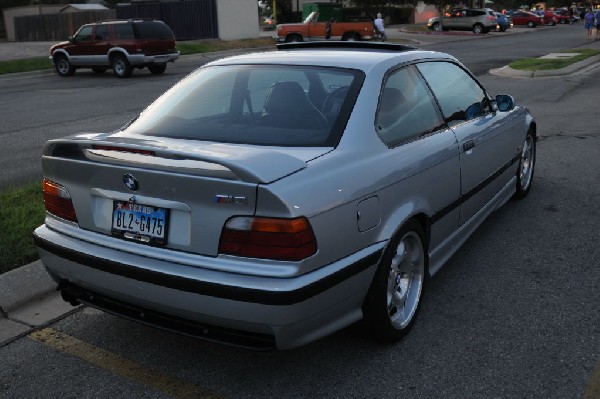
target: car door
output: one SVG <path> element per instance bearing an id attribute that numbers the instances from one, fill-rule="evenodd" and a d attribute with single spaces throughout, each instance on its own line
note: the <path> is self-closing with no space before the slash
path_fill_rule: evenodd
<path id="1" fill-rule="evenodd" d="M 397 179 L 394 183 L 386 184 L 388 188 L 381 193 L 382 207 L 388 212 L 394 213 L 400 207 L 424 208 L 428 210 L 431 223 L 431 236 L 430 247 L 435 248 L 458 228 L 459 209 L 454 205 L 460 196 L 460 166 L 455 134 L 445 124 L 432 93 L 414 65 L 410 65 L 391 71 L 384 82 L 375 123 L 378 136 L 390 148 L 380 160 L 380 164 L 393 171 L 388 178 Z"/>
<path id="2" fill-rule="evenodd" d="M 108 58 L 107 54 L 110 47 L 110 40 L 109 25 L 105 24 L 98 24 L 100 25 L 95 25 L 93 39 L 89 46 L 89 54 L 88 61 L 90 65 L 108 65 Z"/>
<path id="3" fill-rule="evenodd" d="M 443 22 L 444 27 L 450 29 L 460 29 L 463 24 L 464 16 L 464 10 L 460 9 L 450 9 L 445 15 Z"/>
<path id="4" fill-rule="evenodd" d="M 70 61 L 73 65 L 86 65 L 91 54 L 91 50 L 90 46 L 93 39 L 93 25 L 83 25 L 78 31 L 71 40 L 71 44 L 66 48 L 69 53 Z"/>
<path id="5" fill-rule="evenodd" d="M 514 176 L 514 165 L 518 158 L 519 146 L 524 138 L 518 138 L 517 120 L 512 113 L 498 112 L 486 92 L 474 78 L 460 66 L 452 62 L 425 62 L 417 66 L 429 84 L 439 104 L 446 121 L 457 137 L 461 169 L 461 199 L 460 224 L 462 225 L 485 206 Z"/>

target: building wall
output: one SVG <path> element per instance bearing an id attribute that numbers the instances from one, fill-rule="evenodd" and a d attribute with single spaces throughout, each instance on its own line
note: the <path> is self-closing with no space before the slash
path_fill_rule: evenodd
<path id="1" fill-rule="evenodd" d="M 14 18 L 21 16 L 36 15 L 51 14 L 58 13 L 65 5 L 39 5 L 35 6 L 19 7 L 4 9 L 4 18 L 6 30 L 7 40 L 10 41 L 15 41 L 15 31 Z"/>
<path id="2" fill-rule="evenodd" d="M 232 40 L 252 38 L 257 38 L 259 35 L 258 12 L 257 0 L 217 0 L 217 15 L 219 39 L 224 40 Z"/>

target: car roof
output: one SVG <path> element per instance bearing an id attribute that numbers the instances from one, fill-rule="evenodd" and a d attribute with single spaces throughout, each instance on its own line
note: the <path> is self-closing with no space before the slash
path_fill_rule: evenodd
<path id="1" fill-rule="evenodd" d="M 154 22 L 158 22 L 163 23 L 162 21 L 150 18 L 135 18 L 133 19 L 115 19 L 103 20 L 92 23 L 89 25 L 98 24 L 111 24 L 130 23 Z"/>
<path id="2" fill-rule="evenodd" d="M 277 46 L 278 51 L 260 52 L 230 57 L 215 61 L 207 65 L 261 64 L 269 65 L 277 64 L 323 66 L 358 69 L 366 72 L 374 66 L 392 60 L 395 64 L 423 59 L 442 59 L 457 60 L 448 54 L 438 52 L 421 50 L 415 47 L 388 43 L 322 41 L 324 42 L 308 42 L 281 44 Z"/>

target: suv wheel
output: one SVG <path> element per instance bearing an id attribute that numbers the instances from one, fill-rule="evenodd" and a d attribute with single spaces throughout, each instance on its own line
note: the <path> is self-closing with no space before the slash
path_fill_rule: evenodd
<path id="1" fill-rule="evenodd" d="M 473 33 L 478 34 L 484 33 L 484 28 L 482 24 L 477 23 L 477 24 L 474 25 L 472 29 Z"/>
<path id="2" fill-rule="evenodd" d="M 63 76 L 64 77 L 73 75 L 75 71 L 75 67 L 71 64 L 66 56 L 61 55 L 55 58 L 55 67 L 57 72 L 59 76 Z"/>
<path id="3" fill-rule="evenodd" d="M 529 28 L 533 28 L 537 26 L 536 25 L 533 21 L 529 21 L 527 24 L 527 25 Z"/>
<path id="4" fill-rule="evenodd" d="M 111 60 L 111 65 L 114 73 L 117 77 L 122 78 L 126 78 L 131 76 L 133 69 L 128 61 L 125 56 L 121 55 L 115 55 Z"/>
<path id="5" fill-rule="evenodd" d="M 166 69 L 167 65 L 165 64 L 157 64 L 155 65 L 149 65 L 148 67 L 149 71 L 153 74 L 162 74 Z"/>

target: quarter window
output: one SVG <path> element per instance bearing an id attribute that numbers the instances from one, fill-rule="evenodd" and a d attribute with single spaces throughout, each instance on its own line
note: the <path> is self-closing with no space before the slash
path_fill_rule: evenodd
<path id="1" fill-rule="evenodd" d="M 486 93 L 478 83 L 466 72 L 456 64 L 448 62 L 428 62 L 419 64 L 418 68 L 431 88 L 441 108 L 444 117 L 447 123 L 451 126 L 472 119 L 477 118 L 491 111 L 491 108 Z"/>
<path id="2" fill-rule="evenodd" d="M 395 146 L 403 142 L 414 139 L 425 134 L 433 132 L 443 124 L 434 99 L 424 81 L 412 65 L 393 72 L 386 81 L 380 96 L 380 101 L 376 119 L 376 129 L 381 140 L 389 146 Z"/>

